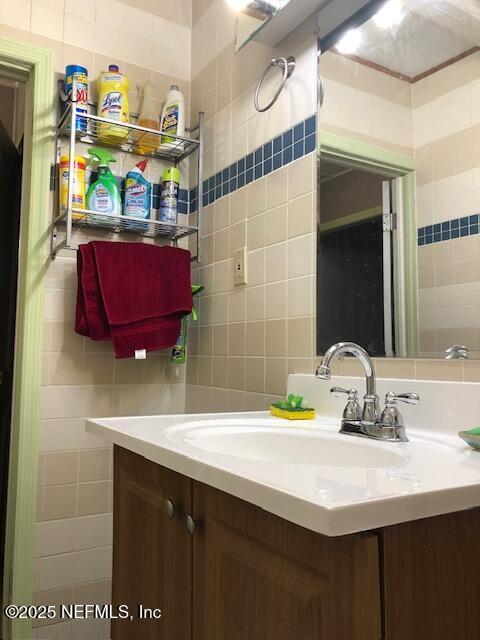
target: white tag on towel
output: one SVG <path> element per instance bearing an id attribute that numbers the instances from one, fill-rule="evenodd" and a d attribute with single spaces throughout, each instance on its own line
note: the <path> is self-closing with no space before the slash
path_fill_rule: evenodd
<path id="1" fill-rule="evenodd" d="M 146 359 L 146 349 L 138 349 L 140 350 L 135 350 L 135 359 Z"/>

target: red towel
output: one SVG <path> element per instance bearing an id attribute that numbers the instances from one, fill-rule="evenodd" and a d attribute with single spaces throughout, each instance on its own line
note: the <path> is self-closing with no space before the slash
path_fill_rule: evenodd
<path id="1" fill-rule="evenodd" d="M 185 250 L 167 246 L 161 247 L 149 244 L 94 241 L 80 246 L 77 259 L 78 286 L 75 331 L 94 340 L 112 340 L 116 358 L 134 357 L 136 350 L 154 351 L 174 346 L 180 331 L 181 318 L 192 311 L 192 299 L 190 277 L 190 253 Z"/>

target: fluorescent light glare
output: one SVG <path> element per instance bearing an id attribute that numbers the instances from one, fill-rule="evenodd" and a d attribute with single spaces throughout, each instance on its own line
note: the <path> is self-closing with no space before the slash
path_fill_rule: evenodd
<path id="1" fill-rule="evenodd" d="M 251 0 L 227 0 L 227 3 L 234 11 L 239 12 L 246 8 L 250 1 Z"/>
<path id="2" fill-rule="evenodd" d="M 336 48 L 339 53 L 346 54 L 353 54 L 358 48 L 361 42 L 362 38 L 359 29 L 350 29 L 344 33 L 344 34 L 336 44 Z"/>
<path id="3" fill-rule="evenodd" d="M 384 29 L 389 28 L 400 23 L 403 17 L 402 9 L 400 0 L 388 0 L 374 16 L 373 19 L 377 26 Z"/>

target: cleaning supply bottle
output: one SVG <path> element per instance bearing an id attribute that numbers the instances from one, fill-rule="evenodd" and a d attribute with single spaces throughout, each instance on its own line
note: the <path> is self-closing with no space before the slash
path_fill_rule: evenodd
<path id="1" fill-rule="evenodd" d="M 180 179 L 180 171 L 175 167 L 170 167 L 164 171 L 161 178 L 160 193 L 159 220 L 168 223 L 177 223 L 178 194 Z"/>
<path id="2" fill-rule="evenodd" d="M 104 214 L 101 216 L 90 216 L 88 222 L 106 224 L 115 224 L 115 222 L 108 220 L 109 216 L 121 216 L 121 200 L 120 191 L 116 179 L 109 166 L 109 163 L 117 161 L 108 150 L 96 148 L 92 148 L 87 151 L 93 159 L 98 161 L 98 171 L 97 180 L 90 185 L 87 194 L 87 209 Z"/>
<path id="3" fill-rule="evenodd" d="M 172 85 L 166 97 L 165 105 L 162 112 L 160 129 L 162 133 L 183 136 L 185 135 L 185 103 L 184 98 L 177 85 Z M 163 148 L 172 148 L 181 149 L 183 145 L 167 135 L 162 135 L 160 143 L 160 150 Z"/>
<path id="4" fill-rule="evenodd" d="M 86 184 L 85 180 L 86 160 L 82 155 L 76 155 L 74 158 L 73 183 L 72 206 L 76 209 L 85 209 L 86 201 Z M 69 167 L 69 155 L 61 155 L 59 162 L 59 201 L 60 213 L 64 215 L 67 211 L 68 203 Z M 76 211 L 72 211 L 72 219 L 75 220 L 81 219 L 84 215 Z"/>
<path id="5" fill-rule="evenodd" d="M 142 160 L 133 167 L 126 175 L 125 188 L 125 197 L 123 214 L 127 216 L 138 218 L 146 220 L 150 219 L 151 207 L 151 195 L 152 189 L 151 184 L 144 175 L 144 173 L 148 160 Z M 148 230 L 148 224 L 141 224 L 128 221 L 127 224 L 128 228 L 143 231 Z"/>
<path id="6" fill-rule="evenodd" d="M 128 79 L 124 74 L 120 73 L 118 66 L 114 65 L 110 65 L 108 71 L 101 73 L 97 80 L 98 98 L 98 104 L 97 115 L 112 121 L 125 124 L 129 122 L 129 108 L 128 95 L 130 84 Z M 124 127 L 113 124 L 99 123 L 98 128 L 98 138 L 102 141 L 112 143 L 118 143 L 124 140 L 127 132 Z"/>
<path id="7" fill-rule="evenodd" d="M 192 314 L 183 317 L 181 323 L 181 329 L 175 345 L 173 346 L 170 360 L 177 364 L 184 364 L 186 360 L 186 351 L 188 336 L 188 330 L 190 318 L 196 321 L 198 320 L 198 312 L 194 304 L 192 304 Z M 204 290 L 204 285 L 191 285 L 192 297 Z"/>
<path id="8" fill-rule="evenodd" d="M 137 122 L 138 126 L 156 130 L 160 130 L 158 114 L 155 110 L 152 92 L 151 84 L 147 81 L 144 87 L 143 94 L 143 99 L 141 111 Z M 149 154 L 154 153 L 158 146 L 158 137 L 154 134 L 148 134 L 135 132 L 134 137 L 138 142 L 136 149 L 139 154 Z"/>
<path id="9" fill-rule="evenodd" d="M 84 114 L 88 113 L 88 72 L 86 68 L 78 65 L 66 65 L 64 85 L 65 91 L 75 102 L 77 112 L 76 123 L 76 131 L 86 132 L 87 128 L 87 122 L 85 118 L 78 114 Z M 73 88 L 75 84 L 75 95 L 73 95 Z"/>

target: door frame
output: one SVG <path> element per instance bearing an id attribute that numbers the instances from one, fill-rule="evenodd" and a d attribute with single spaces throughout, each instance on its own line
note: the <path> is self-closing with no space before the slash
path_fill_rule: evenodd
<path id="1" fill-rule="evenodd" d="M 42 354 L 44 287 L 45 274 L 49 261 L 50 198 L 49 193 L 50 169 L 52 153 L 54 115 L 53 94 L 54 68 L 52 51 L 1 37 L 0 42 L 0 72 L 22 77 L 26 83 L 24 151 L 21 198 L 16 330 L 11 433 L 5 552 L 4 591 L 4 604 L 30 604 L 33 598 L 34 574 L 35 530 L 37 491 L 38 437 L 40 415 L 41 360 Z M 8 620 L 2 617 L 3 637 L 7 640 L 31 639 L 31 622 L 26 620 Z"/>
<path id="2" fill-rule="evenodd" d="M 320 130 L 318 136 L 317 176 L 320 176 L 320 161 L 321 157 L 353 162 L 358 166 L 377 170 L 393 177 L 403 177 L 403 191 L 402 195 L 404 215 L 403 227 L 405 254 L 405 270 L 404 274 L 405 298 L 406 357 L 415 357 L 418 352 L 417 280 L 417 233 L 415 199 L 415 162 L 413 157 L 398 153 L 334 133 Z M 317 196 L 318 215 L 320 211 L 321 195 Z"/>

